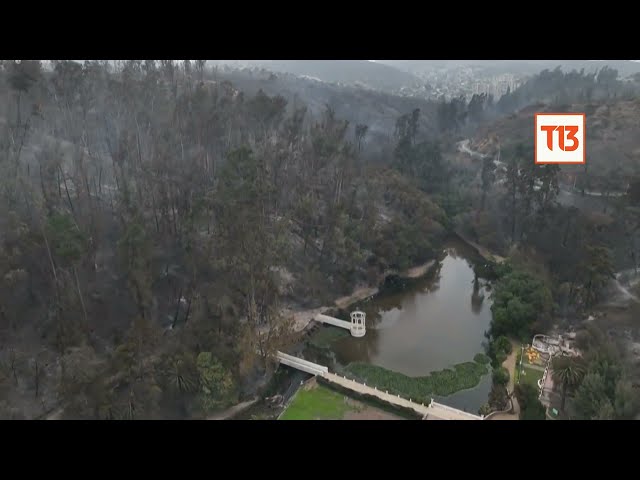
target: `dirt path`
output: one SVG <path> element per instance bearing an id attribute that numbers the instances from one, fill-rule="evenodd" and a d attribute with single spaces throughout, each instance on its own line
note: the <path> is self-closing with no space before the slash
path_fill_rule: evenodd
<path id="1" fill-rule="evenodd" d="M 503 362 L 502 366 L 508 370 L 510 375 L 509 377 L 508 390 L 509 392 L 513 392 L 514 386 L 514 381 L 516 365 L 517 356 L 521 348 L 521 345 L 513 340 L 511 340 L 512 348 L 512 352 L 508 355 L 507 359 Z"/>
<path id="2" fill-rule="evenodd" d="M 346 309 L 352 304 L 365 299 L 378 293 L 378 289 L 374 287 L 357 287 L 351 295 L 342 297 L 336 300 L 333 306 L 327 307 L 327 306 L 306 310 L 298 310 L 289 308 L 285 308 L 281 311 L 285 316 L 292 315 L 294 320 L 294 331 L 300 332 L 306 329 L 309 324 L 318 314 L 323 313 L 330 308 L 335 308 Z"/>
<path id="3" fill-rule="evenodd" d="M 490 252 L 487 248 L 480 245 L 472 241 L 464 236 L 460 232 L 456 231 L 456 235 L 465 242 L 476 250 L 484 259 L 498 263 L 502 263 L 506 261 L 506 258 Z"/>
<path id="4" fill-rule="evenodd" d="M 506 368 L 509 372 L 509 381 L 507 388 L 510 393 L 513 393 L 514 387 L 514 372 L 515 374 L 517 356 L 521 346 L 516 342 L 512 340 L 512 352 L 503 363 L 502 366 Z M 491 420 L 519 420 L 519 406 L 514 394 L 511 398 L 513 409 L 513 413 L 499 413 L 489 419 Z"/>
<path id="5" fill-rule="evenodd" d="M 344 297 L 342 297 L 335 301 L 335 306 L 342 309 L 346 308 L 350 305 L 357 302 L 365 299 L 374 295 L 378 293 L 378 289 L 374 287 L 357 287 L 352 294 Z"/>
<path id="6" fill-rule="evenodd" d="M 306 310 L 294 310 L 287 308 L 282 309 L 282 314 L 286 316 L 288 315 L 292 315 L 294 320 L 294 325 L 293 327 L 295 332 L 301 332 L 306 328 L 316 315 L 323 312 L 326 308 L 321 306 L 321 308 Z"/>
<path id="7" fill-rule="evenodd" d="M 404 272 L 402 276 L 405 278 L 409 278 L 413 279 L 422 277 L 428 272 L 435 263 L 435 260 L 432 260 L 422 265 L 417 266 L 409 269 Z"/>
<path id="8" fill-rule="evenodd" d="M 226 410 L 217 414 L 207 417 L 207 420 L 225 420 L 230 418 L 244 410 L 257 402 L 259 398 L 254 398 L 254 399 L 247 401 L 241 403 L 229 408 Z"/>

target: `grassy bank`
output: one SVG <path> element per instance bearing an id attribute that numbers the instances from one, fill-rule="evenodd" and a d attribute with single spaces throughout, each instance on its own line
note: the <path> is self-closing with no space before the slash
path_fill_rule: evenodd
<path id="1" fill-rule="evenodd" d="M 317 381 L 319 385 L 324 385 L 334 391 L 342 394 L 350 398 L 370 407 L 390 414 L 398 417 L 398 419 L 419 420 L 423 417 L 411 409 L 389 404 L 374 396 L 360 393 L 332 383 L 327 382 L 325 379 L 318 377 Z"/>
<path id="2" fill-rule="evenodd" d="M 296 394 L 291 403 L 280 418 L 282 420 L 338 419 L 342 419 L 343 417 L 351 408 L 344 400 L 344 396 L 341 394 L 323 386 L 318 386 L 314 388 L 301 388 Z"/>
<path id="3" fill-rule="evenodd" d="M 377 366 L 363 363 L 354 363 L 347 366 L 345 370 L 351 377 L 376 387 L 418 402 L 428 403 L 432 395 L 447 396 L 459 391 L 472 388 L 478 385 L 482 377 L 488 373 L 489 369 L 483 356 L 476 356 L 476 360 L 481 361 L 468 362 L 456 365 L 452 368 L 434 372 L 427 376 L 417 377 L 412 377 Z"/>
<path id="4" fill-rule="evenodd" d="M 421 418 L 413 412 L 398 408 L 394 408 L 368 395 L 361 395 L 334 385 L 326 384 L 323 379 L 319 378 L 307 384 L 298 391 L 285 411 L 281 416 L 279 420 L 376 420 L 383 419 L 390 420 L 413 419 Z"/>
<path id="5" fill-rule="evenodd" d="M 538 386 L 538 381 L 543 377 L 544 371 L 542 370 L 531 368 L 525 366 L 519 376 L 519 383 L 528 383 L 536 388 L 540 388 Z"/>

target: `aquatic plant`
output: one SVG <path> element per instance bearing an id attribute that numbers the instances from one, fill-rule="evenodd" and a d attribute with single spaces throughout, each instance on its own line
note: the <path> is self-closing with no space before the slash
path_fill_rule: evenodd
<path id="1" fill-rule="evenodd" d="M 412 377 L 377 366 L 363 363 L 352 363 L 345 368 L 345 372 L 353 378 L 371 385 L 375 385 L 380 390 L 386 390 L 390 393 L 413 399 L 415 401 L 427 403 L 431 400 L 431 395 L 447 396 L 461 390 L 472 388 L 478 385 L 482 377 L 488 373 L 489 369 L 486 363 L 475 361 L 458 364 L 452 368 L 433 372 L 429 376 Z M 476 357 L 484 362 L 484 357 Z"/>

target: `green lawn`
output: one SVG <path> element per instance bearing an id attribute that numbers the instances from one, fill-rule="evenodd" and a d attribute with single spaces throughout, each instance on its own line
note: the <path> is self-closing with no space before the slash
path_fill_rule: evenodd
<path id="1" fill-rule="evenodd" d="M 521 346 L 518 353 L 516 358 L 516 362 L 514 372 L 514 385 L 518 384 L 519 382 L 521 360 L 523 355 L 524 348 L 525 347 Z"/>
<path id="2" fill-rule="evenodd" d="M 525 365 L 524 365 L 519 379 L 521 383 L 527 383 L 532 385 L 538 388 L 537 381 L 542 378 L 544 371 L 540 370 L 529 368 Z"/>
<path id="3" fill-rule="evenodd" d="M 321 385 L 315 387 L 310 389 L 303 389 L 299 390 L 286 410 L 280 418 L 282 420 L 338 420 L 343 418 L 346 413 L 355 408 L 345 403 L 345 396 Z"/>

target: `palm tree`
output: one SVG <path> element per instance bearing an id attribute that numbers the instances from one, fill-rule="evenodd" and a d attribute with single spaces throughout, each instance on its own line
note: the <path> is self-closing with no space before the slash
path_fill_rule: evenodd
<path id="1" fill-rule="evenodd" d="M 578 357 L 560 356 L 553 357 L 551 368 L 554 382 L 561 383 L 562 385 L 562 393 L 561 410 L 564 411 L 565 407 L 566 394 L 569 389 L 575 387 L 582 379 L 585 373 L 585 367 L 583 362 Z"/>
<path id="2" fill-rule="evenodd" d="M 192 392 L 196 390 L 198 386 L 198 377 L 194 359 L 189 354 L 177 354 L 168 359 L 166 373 L 169 386 L 177 392 L 180 393 Z"/>

